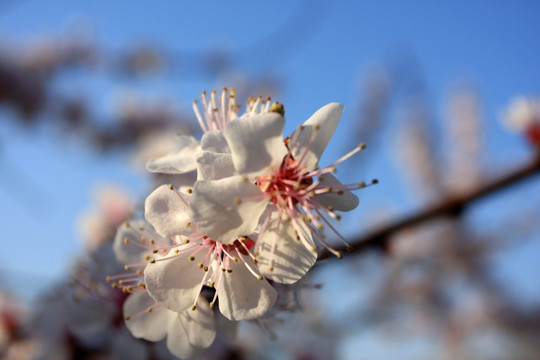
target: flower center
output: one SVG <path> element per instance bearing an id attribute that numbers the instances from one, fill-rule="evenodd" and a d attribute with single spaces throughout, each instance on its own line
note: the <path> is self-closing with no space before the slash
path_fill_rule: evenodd
<path id="1" fill-rule="evenodd" d="M 313 184 L 313 179 L 307 171 L 300 169 L 299 164 L 290 153 L 283 159 L 281 165 L 275 175 L 267 175 L 256 177 L 256 183 L 260 190 L 270 195 L 270 201 L 277 204 L 283 201 L 292 203 L 293 206 L 300 202 L 303 195 L 304 190 Z"/>

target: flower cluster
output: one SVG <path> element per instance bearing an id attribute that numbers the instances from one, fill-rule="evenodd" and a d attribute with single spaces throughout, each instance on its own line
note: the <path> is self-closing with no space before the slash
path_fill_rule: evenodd
<path id="1" fill-rule="evenodd" d="M 314 114 L 289 137 L 283 138 L 284 106 L 261 97 L 248 99 L 246 112 L 239 116 L 234 91 L 202 95 L 202 111 L 198 102 L 194 102 L 195 114 L 204 133 L 200 141 L 190 136 L 180 136 L 181 150 L 164 157 L 148 161 L 148 171 L 179 176 L 197 170 L 196 181 L 189 187 L 166 184 L 157 187 L 145 201 L 145 221 L 131 221 L 119 227 L 114 244 L 116 256 L 128 272 L 108 277 L 108 281 L 130 295 L 124 305 L 125 324 L 134 336 L 152 341 L 167 338 L 167 346 L 174 355 L 186 359 L 212 344 L 216 333 L 216 324 L 261 318 L 272 308 L 278 297 L 277 284 L 293 284 L 303 277 L 317 261 L 317 243 L 340 258 L 341 254 L 324 240 L 323 228 L 330 228 L 336 236 L 346 242 L 331 223 L 341 218 L 337 211 L 350 211 L 358 205 L 358 198 L 350 191 L 365 187 L 366 183 L 342 184 L 333 175 L 337 165 L 364 148 L 362 144 L 327 167 L 319 167 L 319 160 L 333 134 L 344 107 L 336 102 L 326 105 Z"/>

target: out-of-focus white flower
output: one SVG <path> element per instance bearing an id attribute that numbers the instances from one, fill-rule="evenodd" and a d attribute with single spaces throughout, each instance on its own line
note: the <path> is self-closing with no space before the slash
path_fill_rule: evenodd
<path id="1" fill-rule="evenodd" d="M 229 167 L 220 163 L 219 168 L 234 168 L 235 176 L 224 177 L 216 176 L 196 182 L 190 202 L 194 219 L 200 231 L 219 242 L 226 242 L 239 236 L 251 233 L 260 226 L 255 252 L 263 274 L 273 280 L 285 283 L 293 283 L 303 276 L 316 261 L 316 249 L 312 236 L 337 256 L 341 257 L 340 253 L 328 246 L 319 232 L 326 224 L 344 241 L 327 218 L 341 219 L 335 211 L 350 211 L 358 205 L 358 199 L 350 190 L 365 187 L 365 183 L 343 185 L 331 173 L 335 171 L 335 166 L 366 147 L 362 144 L 327 167 L 318 169 L 319 159 L 333 134 L 344 107 L 336 103 L 328 104 L 317 111 L 289 138 L 283 140 L 284 108 L 276 102 L 268 113 L 238 119 L 230 123 L 223 132 L 230 154 L 230 160 L 215 155 L 208 155 L 209 161 L 202 162 L 199 155 L 199 173 L 211 173 L 211 169 L 218 161 L 231 161 Z M 211 156 L 216 156 L 217 161 L 212 161 Z"/>
<path id="2" fill-rule="evenodd" d="M 540 98 L 515 97 L 503 114 L 503 120 L 509 128 L 515 131 L 524 133 L 530 142 L 534 144 L 540 143 Z"/>
<path id="3" fill-rule="evenodd" d="M 100 247 L 103 242 L 113 237 L 115 233 L 116 227 L 130 217 L 133 211 L 134 201 L 130 195 L 122 188 L 112 185 L 100 185 L 94 192 L 96 199 L 94 209 L 80 216 L 78 223 L 79 230 L 84 240 L 87 250 L 94 250 Z"/>

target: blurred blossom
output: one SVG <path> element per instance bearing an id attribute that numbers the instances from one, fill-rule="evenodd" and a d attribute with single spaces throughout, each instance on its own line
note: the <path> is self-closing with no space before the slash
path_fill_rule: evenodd
<path id="1" fill-rule="evenodd" d="M 522 134 L 527 138 L 529 142 L 536 145 L 540 144 L 540 98 L 537 98 L 520 96 L 513 99 L 508 106 L 502 115 L 504 123 L 511 129 Z"/>
<path id="2" fill-rule="evenodd" d="M 104 242 L 113 237 L 119 224 L 120 224 L 130 217 L 134 210 L 135 201 L 131 195 L 127 193 L 125 189 L 116 185 L 98 185 L 94 191 L 93 204 L 93 209 L 79 216 L 78 223 L 79 232 L 83 239 L 86 249 L 91 251 L 101 246 Z"/>
<path id="3" fill-rule="evenodd" d="M 481 158 L 482 154 L 484 129 L 482 120 L 483 120 L 478 96 L 475 91 L 469 87 L 460 86 L 452 91 L 446 109 L 446 119 L 445 123 L 447 131 L 446 146 L 451 150 L 447 152 L 449 160 L 449 167 L 446 173 L 452 173 L 452 177 L 445 177 L 445 186 L 450 193 L 460 193 L 470 190 L 478 185 L 482 174 Z"/>

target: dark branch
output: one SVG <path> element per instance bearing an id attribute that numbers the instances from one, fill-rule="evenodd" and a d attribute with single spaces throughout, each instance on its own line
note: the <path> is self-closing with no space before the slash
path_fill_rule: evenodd
<path id="1" fill-rule="evenodd" d="M 386 250 L 392 235 L 402 230 L 416 226 L 439 217 L 448 216 L 454 216 L 463 212 L 466 208 L 482 198 L 486 197 L 528 178 L 536 174 L 540 173 L 540 152 L 538 152 L 534 160 L 525 166 L 497 180 L 475 190 L 465 194 L 446 199 L 440 203 L 417 213 L 383 227 L 353 241 L 349 247 L 344 247 L 336 249 L 346 253 L 359 252 L 369 249 L 382 250 Z M 330 252 L 324 251 L 319 258 L 321 260 L 331 256 Z"/>

